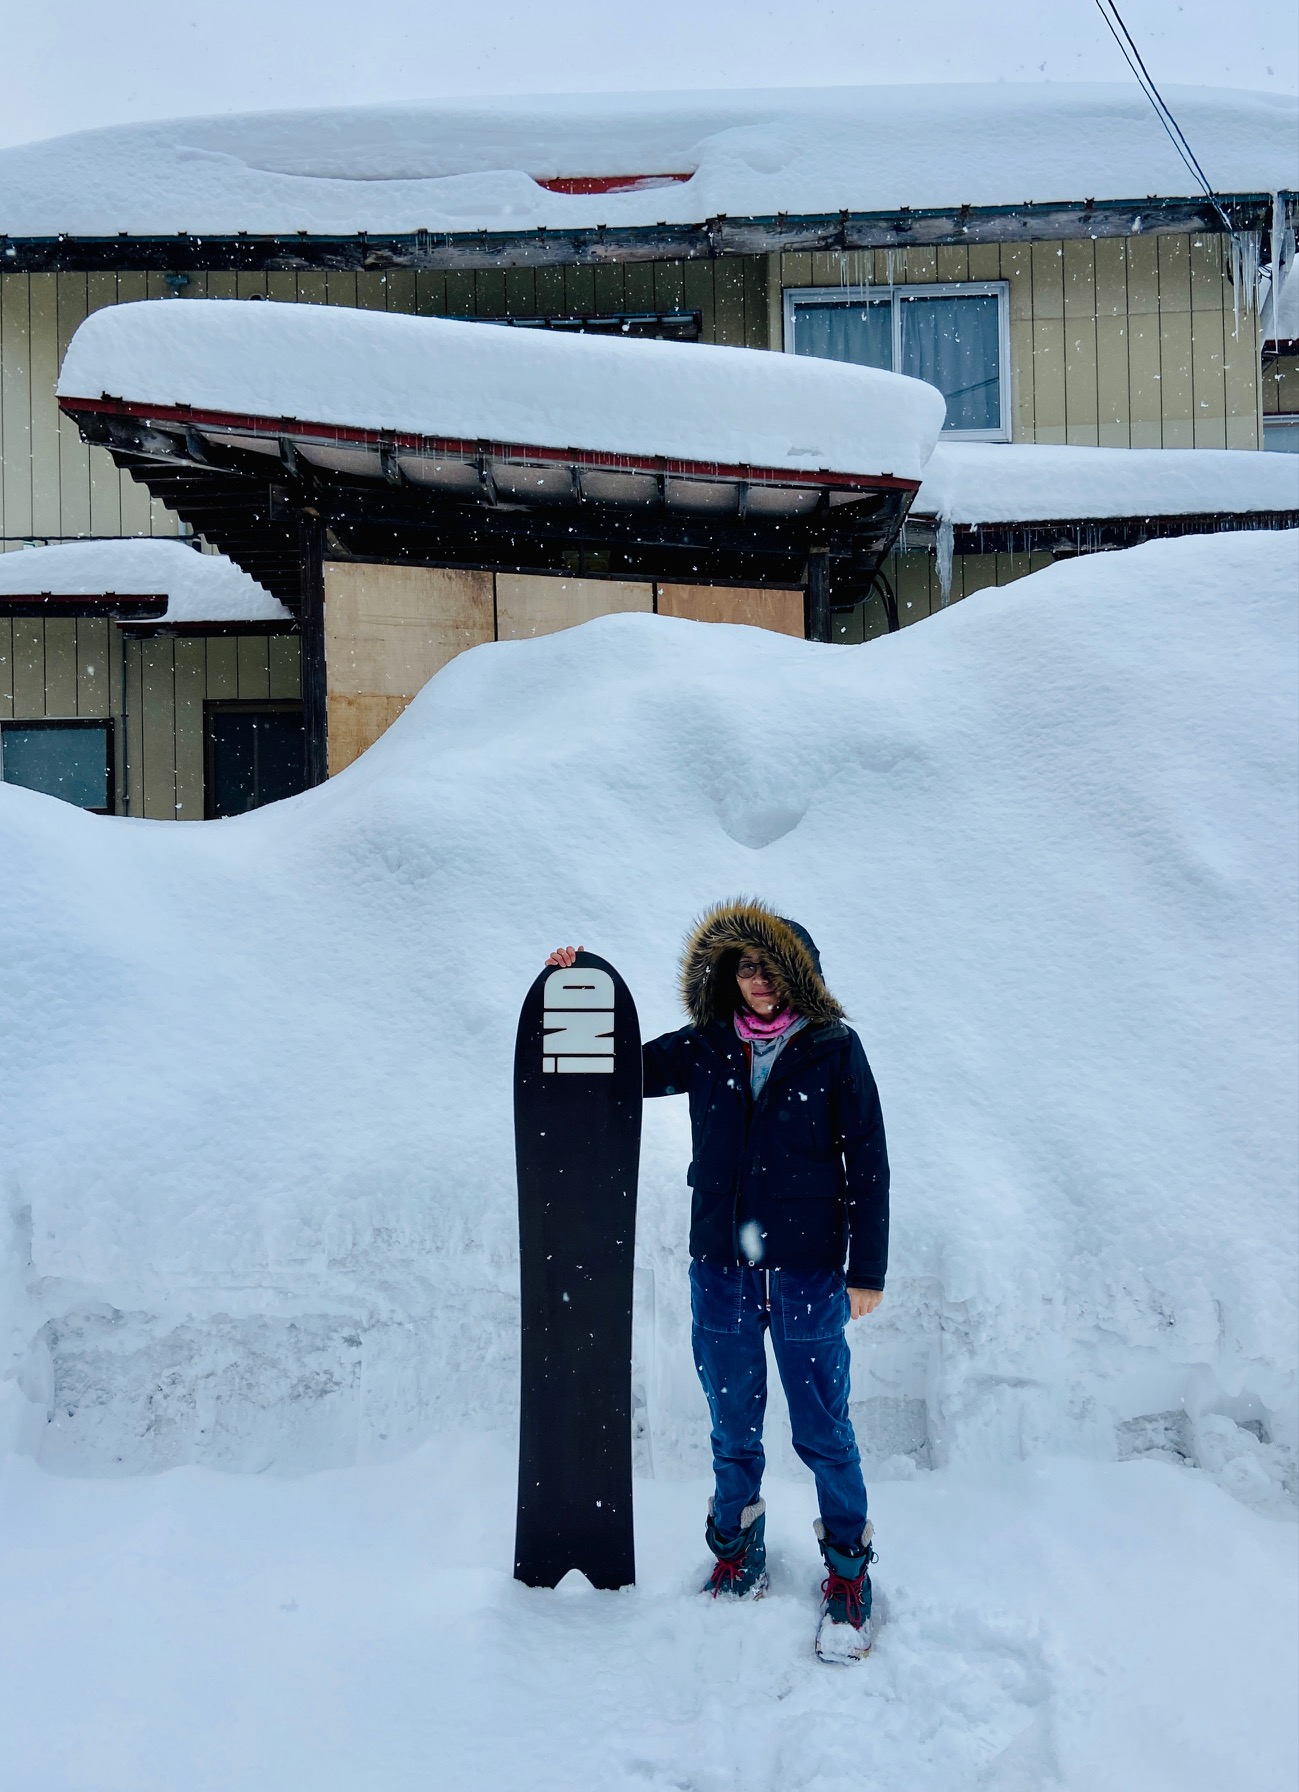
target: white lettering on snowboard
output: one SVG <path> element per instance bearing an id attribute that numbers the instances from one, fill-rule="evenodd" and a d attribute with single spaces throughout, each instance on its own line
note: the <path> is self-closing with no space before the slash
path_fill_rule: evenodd
<path id="1" fill-rule="evenodd" d="M 544 1037 L 542 1068 L 545 1073 L 612 1073 L 614 1066 L 614 987 L 612 978 L 603 970 L 575 967 L 555 970 L 547 980 L 544 991 Z"/>

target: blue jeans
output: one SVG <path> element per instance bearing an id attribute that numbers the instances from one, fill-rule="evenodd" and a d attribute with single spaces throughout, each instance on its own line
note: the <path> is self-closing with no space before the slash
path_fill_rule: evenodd
<path id="1" fill-rule="evenodd" d="M 762 1439 L 768 1382 L 763 1330 L 770 1329 L 776 1362 L 787 1399 L 795 1450 L 815 1477 L 821 1516 L 829 1539 L 851 1550 L 862 1536 L 868 1514 L 858 1447 L 849 1418 L 849 1349 L 843 1332 L 850 1312 L 842 1272 L 800 1273 L 690 1262 L 694 1359 L 711 1410 L 716 1524 L 724 1537 L 737 1534 L 743 1509 L 759 1497 L 765 1460 Z"/>

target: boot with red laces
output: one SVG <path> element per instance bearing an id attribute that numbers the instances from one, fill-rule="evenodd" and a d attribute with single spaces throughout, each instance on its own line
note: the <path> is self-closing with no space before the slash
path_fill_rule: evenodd
<path id="1" fill-rule="evenodd" d="M 858 1544 L 848 1549 L 829 1540 L 822 1520 L 816 1520 L 815 1529 L 828 1576 L 822 1583 L 822 1611 L 816 1639 L 816 1652 L 822 1661 L 843 1665 L 869 1654 L 872 1640 L 872 1591 L 868 1567 L 876 1558 L 871 1543 L 873 1528 L 868 1522 Z"/>
<path id="2" fill-rule="evenodd" d="M 705 1539 L 716 1560 L 713 1569 L 701 1590 L 716 1598 L 735 1600 L 760 1598 L 768 1587 L 765 1544 L 765 1502 L 759 1499 L 741 1512 L 741 1529 L 735 1537 L 726 1538 L 717 1530 L 713 1503 L 710 1498 Z"/>

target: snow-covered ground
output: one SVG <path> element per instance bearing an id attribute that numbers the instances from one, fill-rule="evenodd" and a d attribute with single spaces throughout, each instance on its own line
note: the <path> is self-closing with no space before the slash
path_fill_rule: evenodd
<path id="1" fill-rule="evenodd" d="M 480 648 L 452 662 L 373 749 L 324 789 L 233 821 L 185 826 L 94 817 L 0 786 L 0 1102 L 6 1207 L 4 1424 L 15 1451 L 0 1485 L 0 1720 L 11 1792 L 143 1792 L 152 1787 L 785 1787 L 1289 1789 L 1294 1777 L 1296 1254 L 1296 540 L 1293 534 L 1194 538 L 1063 564 L 858 650 L 646 616 L 613 616 L 560 636 Z M 810 926 L 880 1078 L 895 1174 L 894 1264 L 881 1314 L 854 1327 L 854 1413 L 868 1460 L 886 1625 L 869 1664 L 837 1675 L 813 1662 L 812 1497 L 774 1403 L 768 1487 L 776 1586 L 760 1607 L 723 1611 L 696 1600 L 707 1459 L 684 1293 L 686 1117 L 672 1101 L 648 1109 L 636 1278 L 638 1588 L 622 1594 L 524 1592 L 511 1582 L 517 1276 L 508 1087 L 516 1009 L 546 947 L 575 936 L 614 959 L 635 989 L 646 1031 L 675 1026 L 674 951 L 694 911 L 736 891 L 758 892 Z"/>

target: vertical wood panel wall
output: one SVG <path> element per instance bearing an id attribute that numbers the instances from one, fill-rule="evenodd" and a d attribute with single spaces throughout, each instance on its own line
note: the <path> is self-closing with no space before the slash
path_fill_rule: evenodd
<path id="1" fill-rule="evenodd" d="M 139 637 L 126 634 L 105 617 L 31 618 L 0 616 L 0 720 L 103 718 L 113 720 L 117 813 L 159 819 L 203 819 L 204 810 L 203 700 L 211 698 L 298 698 L 300 694 L 300 649 L 297 635 Z"/>
<path id="2" fill-rule="evenodd" d="M 1261 441 L 1258 318 L 1243 310 L 1236 334 L 1227 244 L 1220 236 L 1165 235 L 1067 242 L 781 255 L 778 279 L 782 287 L 877 285 L 1003 279 L 1009 282 L 1013 440 L 1023 442 L 1131 447 L 1258 448 Z"/>

